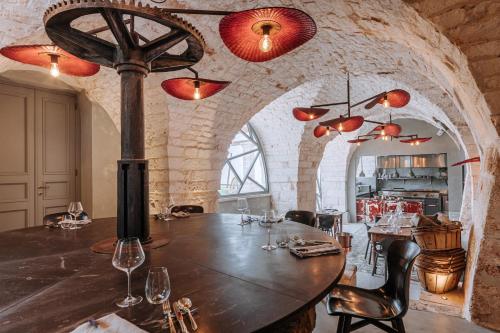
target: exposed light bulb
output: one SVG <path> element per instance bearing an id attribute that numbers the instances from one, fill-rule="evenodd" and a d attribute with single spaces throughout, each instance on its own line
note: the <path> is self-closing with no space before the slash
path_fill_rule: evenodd
<path id="1" fill-rule="evenodd" d="M 195 90 L 194 88 L 194 93 L 193 97 L 195 100 L 199 100 L 201 98 L 200 89 L 200 83 L 199 81 L 195 81 L 194 84 Z"/>
<path id="2" fill-rule="evenodd" d="M 412 146 L 414 146 L 415 145 L 413 141 L 409 144 Z"/>
<path id="3" fill-rule="evenodd" d="M 326 129 L 326 135 L 329 136 L 330 134 L 330 129 L 328 126 Z"/>
<path id="4" fill-rule="evenodd" d="M 420 143 L 420 141 L 416 141 L 416 143 L 414 144 L 419 145 Z"/>
<path id="5" fill-rule="evenodd" d="M 342 122 L 340 122 L 338 127 L 338 131 L 341 132 L 343 131 L 343 127 Z"/>
<path id="6" fill-rule="evenodd" d="M 259 47 L 262 52 L 269 52 L 272 48 L 273 47 L 271 38 L 270 38 L 269 34 L 263 34 L 262 38 L 261 38 L 259 43 Z"/>
<path id="7" fill-rule="evenodd" d="M 383 106 L 386 108 L 390 107 L 390 104 L 388 100 L 387 95 L 384 96 Z"/>
<path id="8" fill-rule="evenodd" d="M 385 134 L 385 130 L 386 129 L 382 128 L 381 133 L 382 136 L 385 136 L 386 132 Z"/>
<path id="9" fill-rule="evenodd" d="M 309 114 L 309 119 L 312 120 L 314 119 L 314 114 L 310 113 L 312 114 Z"/>
<path id="10" fill-rule="evenodd" d="M 58 55 L 55 55 L 51 54 L 50 74 L 54 77 L 58 77 L 60 74 L 58 62 Z"/>
<path id="11" fill-rule="evenodd" d="M 357 142 L 357 146 L 360 146 L 361 143 L 359 142 Z"/>

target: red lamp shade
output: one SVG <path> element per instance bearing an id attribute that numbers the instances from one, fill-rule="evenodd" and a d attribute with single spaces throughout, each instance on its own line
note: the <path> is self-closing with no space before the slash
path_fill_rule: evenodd
<path id="1" fill-rule="evenodd" d="M 362 143 L 370 140 L 368 139 L 354 139 L 352 140 L 348 140 L 347 142 L 352 143 L 359 144 L 357 143 Z"/>
<path id="2" fill-rule="evenodd" d="M 167 93 L 177 98 L 184 100 L 188 100 L 203 99 L 211 96 L 219 92 L 228 86 L 232 82 L 226 81 L 218 81 L 206 79 L 198 78 L 181 77 L 166 80 L 162 82 L 161 86 Z M 196 84 L 197 80 L 199 82 L 199 86 L 198 90 L 199 96 L 195 97 Z"/>
<path id="3" fill-rule="evenodd" d="M 298 107 L 293 109 L 293 114 L 296 119 L 300 121 L 310 121 L 319 118 L 325 114 L 329 111 L 329 109 L 317 108 L 304 108 Z"/>
<path id="4" fill-rule="evenodd" d="M 350 117 L 341 117 L 331 120 L 319 123 L 323 126 L 328 126 L 334 128 L 339 132 L 350 132 L 354 131 L 358 129 L 362 126 L 364 122 L 364 118 L 361 116 L 354 116 Z"/>
<path id="5" fill-rule="evenodd" d="M 261 62 L 270 60 L 280 56 L 298 47 L 308 41 L 316 34 L 317 28 L 315 22 L 309 15 L 298 9 L 279 7 L 268 7 L 241 11 L 226 16 L 220 21 L 219 30 L 222 40 L 232 53 L 245 60 L 253 62 Z"/>
<path id="6" fill-rule="evenodd" d="M 383 129 L 385 133 L 385 135 L 390 136 L 397 136 L 401 133 L 402 129 L 400 125 L 394 123 L 391 123 L 383 125 Z"/>
<path id="7" fill-rule="evenodd" d="M 416 138 L 410 139 L 400 140 L 400 142 L 405 143 L 414 144 L 418 145 L 418 144 L 426 142 L 431 140 L 433 138 L 429 137 L 425 137 L 427 138 Z"/>
<path id="8" fill-rule="evenodd" d="M 38 66 L 49 69 L 51 68 L 51 64 L 54 57 L 57 59 L 58 68 L 60 72 L 69 75 L 82 77 L 95 75 L 100 70 L 100 66 L 86 61 L 76 57 L 56 46 L 52 45 L 19 45 L 15 46 L 11 46 L 0 49 L 0 54 L 1 54 L 13 60 L 23 63 Z"/>
<path id="9" fill-rule="evenodd" d="M 386 94 L 388 103 L 390 107 L 399 108 L 403 107 L 409 103 L 410 99 L 410 95 L 407 91 L 400 89 L 396 89 L 390 91 Z M 384 105 L 385 96 L 384 96 L 379 99 L 378 103 Z"/>
<path id="10" fill-rule="evenodd" d="M 453 164 L 450 166 L 459 166 L 464 164 L 476 162 L 480 162 L 480 157 L 474 157 L 469 159 L 467 159 Z"/>
<path id="11" fill-rule="evenodd" d="M 324 126 L 319 125 L 315 127 L 314 132 L 314 136 L 317 138 L 321 137 L 328 133 L 329 130 Z"/>

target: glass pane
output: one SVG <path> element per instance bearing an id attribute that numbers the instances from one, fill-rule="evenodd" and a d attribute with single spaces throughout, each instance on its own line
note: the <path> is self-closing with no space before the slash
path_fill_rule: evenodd
<path id="1" fill-rule="evenodd" d="M 258 146 L 242 134 L 239 132 L 236 136 L 229 148 L 228 157 L 228 158 L 239 155 L 252 150 L 258 149 Z"/>
<path id="2" fill-rule="evenodd" d="M 219 192 L 222 195 L 228 195 L 237 194 L 240 184 L 237 178 L 232 170 L 230 169 L 228 164 L 226 163 L 223 168 L 221 178 L 221 184 Z"/>
<path id="3" fill-rule="evenodd" d="M 261 192 L 263 191 L 261 187 L 260 187 L 256 184 L 250 179 L 247 179 L 247 180 L 244 184 L 240 192 L 241 193 L 243 194 L 248 193 Z"/>
<path id="4" fill-rule="evenodd" d="M 258 151 L 254 151 L 256 152 L 249 153 L 234 159 L 230 161 L 230 162 L 234 169 L 235 170 L 242 181 L 244 181 L 244 178 L 250 169 L 255 158 L 259 153 Z"/>
<path id="5" fill-rule="evenodd" d="M 251 171 L 249 175 L 253 180 L 259 184 L 264 188 L 266 188 L 267 181 L 264 163 L 262 158 L 262 154 L 259 154 L 259 155 L 254 166 Z"/>

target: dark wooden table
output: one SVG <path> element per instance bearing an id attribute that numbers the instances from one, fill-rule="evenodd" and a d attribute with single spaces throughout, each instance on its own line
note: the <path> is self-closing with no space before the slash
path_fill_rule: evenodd
<path id="1" fill-rule="evenodd" d="M 233 332 L 272 331 L 298 314 L 311 308 L 325 296 L 341 277 L 345 263 L 345 254 L 302 259 L 296 258 L 283 248 L 268 253 L 259 247 L 266 242 L 266 230 L 255 224 L 242 227 L 237 225 L 241 216 L 222 214 L 203 214 L 168 222 L 151 221 L 151 232 L 167 232 L 171 240 L 167 246 L 146 252 L 146 262 L 132 273 L 133 295 L 143 295 L 148 268 L 154 264 L 168 267 L 172 288 L 171 301 L 186 296 L 191 298 L 198 311 L 195 317 L 199 325 L 199 332 Z M 110 255 L 92 253 L 88 248 L 97 241 L 115 235 L 116 219 L 101 219 L 80 230 L 64 230 L 39 227 L 0 233 L 0 332 L 67 332 L 90 318 L 96 318 L 114 312 L 150 332 L 161 331 L 161 308 L 144 301 L 137 306 L 127 309 L 118 309 L 113 301 L 126 295 L 126 274 L 113 268 Z M 301 234 L 305 239 L 329 239 L 324 233 L 316 229 L 293 222 L 286 222 L 289 232 Z"/>

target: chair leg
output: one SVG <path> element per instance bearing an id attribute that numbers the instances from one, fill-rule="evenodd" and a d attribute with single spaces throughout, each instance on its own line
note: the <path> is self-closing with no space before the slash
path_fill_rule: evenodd
<path id="1" fill-rule="evenodd" d="M 343 333 L 347 333 L 351 332 L 351 323 L 352 317 L 350 316 L 345 316 L 344 322 L 343 325 Z"/>
<path id="2" fill-rule="evenodd" d="M 337 333 L 343 333 L 343 326 L 345 318 L 345 316 L 344 315 L 340 315 L 338 320 Z"/>
<path id="3" fill-rule="evenodd" d="M 375 254 L 374 259 L 373 266 L 372 275 L 373 277 L 376 273 L 377 268 L 378 254 Z"/>
<path id="4" fill-rule="evenodd" d="M 387 257 L 385 257 L 384 260 L 384 273 L 385 281 L 387 281 L 388 277 L 388 272 Z"/>
<path id="5" fill-rule="evenodd" d="M 396 325 L 396 329 L 398 333 L 406 333 L 404 325 L 402 318 L 399 318 L 394 320 Z"/>
<path id="6" fill-rule="evenodd" d="M 368 254 L 369 244 L 370 246 L 370 241 L 368 241 L 366 247 L 364 259 L 366 260 Z"/>

